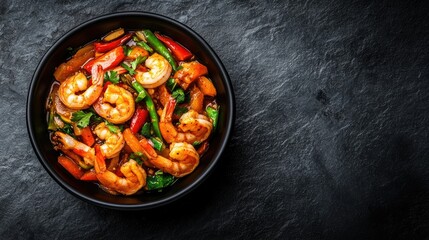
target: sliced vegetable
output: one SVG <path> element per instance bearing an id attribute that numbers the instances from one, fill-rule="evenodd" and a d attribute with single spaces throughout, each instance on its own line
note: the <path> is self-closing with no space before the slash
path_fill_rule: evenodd
<path id="1" fill-rule="evenodd" d="M 187 49 L 169 37 L 162 35 L 158 33 L 155 33 L 155 36 L 168 47 L 176 58 L 177 60 L 182 61 L 190 59 L 193 56 L 191 52 Z"/>
<path id="2" fill-rule="evenodd" d="M 124 51 L 122 47 L 120 46 L 119 46 L 102 55 L 101 56 L 90 61 L 86 63 L 83 67 L 88 73 L 91 73 L 92 68 L 94 65 L 98 65 L 102 66 L 103 70 L 108 70 L 113 68 L 117 66 L 125 57 Z"/>
<path id="3" fill-rule="evenodd" d="M 146 43 L 143 41 L 139 41 L 141 42 L 136 42 L 136 45 L 141 47 L 147 51 L 151 53 L 153 53 L 153 49 Z"/>
<path id="4" fill-rule="evenodd" d="M 108 42 L 116 39 L 122 36 L 125 32 L 123 28 L 119 28 L 115 30 L 110 33 L 103 38 L 101 39 L 104 41 Z"/>
<path id="5" fill-rule="evenodd" d="M 130 130 L 135 134 L 140 131 L 140 130 L 145 122 L 146 122 L 148 115 L 148 111 L 145 109 L 141 108 L 137 108 L 131 120 L 130 125 Z"/>
<path id="6" fill-rule="evenodd" d="M 133 87 L 135 91 L 137 91 L 138 96 L 137 97 L 135 100 L 136 102 L 140 102 L 142 100 L 146 97 L 146 92 L 141 84 L 140 84 L 132 77 L 129 74 L 125 74 L 121 76 L 121 80 L 128 85 Z"/>
<path id="7" fill-rule="evenodd" d="M 148 190 L 152 190 L 161 189 L 169 186 L 173 184 L 176 180 L 177 179 L 173 176 L 167 173 L 161 172 L 163 171 L 158 170 L 153 176 L 147 176 L 146 182 L 147 180 L 147 186 L 146 186 Z"/>
<path id="8" fill-rule="evenodd" d="M 80 180 L 87 181 L 98 181 L 97 176 L 97 175 L 93 169 L 90 170 L 85 172 L 80 178 Z"/>
<path id="9" fill-rule="evenodd" d="M 122 37 L 113 41 L 107 42 L 95 42 L 94 45 L 96 51 L 99 52 L 107 52 L 123 44 L 132 38 L 132 33 L 128 33 Z"/>
<path id="10" fill-rule="evenodd" d="M 63 149 L 62 151 L 67 157 L 71 159 L 82 168 L 84 169 L 88 169 L 92 168 L 92 166 L 85 163 L 83 159 L 77 154 L 74 151 L 70 150 Z"/>
<path id="11" fill-rule="evenodd" d="M 77 179 L 79 179 L 82 177 L 83 173 L 82 169 L 72 160 L 68 158 L 63 156 L 59 156 L 58 159 L 58 163 L 64 167 L 71 175 Z"/>
<path id="12" fill-rule="evenodd" d="M 91 146 L 95 143 L 95 139 L 89 126 L 82 128 L 81 131 L 82 142 L 89 146 Z"/>
<path id="13" fill-rule="evenodd" d="M 130 50 L 129 54 L 127 55 L 127 59 L 137 59 L 139 57 L 148 57 L 149 55 L 148 51 L 143 48 L 144 47 L 137 46 L 133 46 Z"/>
<path id="14" fill-rule="evenodd" d="M 139 96 L 140 94 L 140 92 L 144 92 L 145 96 L 146 95 L 144 99 L 146 104 L 147 109 L 148 109 L 151 120 L 151 121 L 155 135 L 162 140 L 163 139 L 159 129 L 159 124 L 158 115 L 157 113 L 152 99 L 140 83 L 133 81 L 132 84 L 135 90 L 139 92 Z"/>
<path id="15" fill-rule="evenodd" d="M 151 143 L 152 141 L 153 146 L 156 150 L 160 151 L 162 150 L 164 146 L 162 141 L 155 137 L 151 137 L 153 138 L 150 138 Z"/>
<path id="16" fill-rule="evenodd" d="M 146 93 L 145 101 L 146 103 L 147 109 L 148 109 L 151 120 L 153 130 L 156 136 L 162 140 L 163 139 L 161 133 L 160 134 L 159 124 L 158 115 L 155 108 L 153 101 L 150 96 Z"/>
<path id="17" fill-rule="evenodd" d="M 212 119 L 213 123 L 213 128 L 216 129 L 217 124 L 218 120 L 219 110 L 219 106 L 218 109 L 212 108 L 214 107 L 207 106 L 206 109 L 206 111 L 210 119 Z"/>
<path id="18" fill-rule="evenodd" d="M 84 47 L 77 51 L 75 55 L 68 61 L 64 63 L 63 63 L 55 70 L 54 75 L 54 76 L 57 81 L 61 82 L 65 80 L 70 76 L 77 72 L 88 60 L 94 57 L 95 50 L 92 44 L 91 44 Z"/>
<path id="19" fill-rule="evenodd" d="M 175 72 L 177 69 L 177 65 L 175 61 L 175 60 L 170 52 L 162 42 L 158 40 L 151 30 L 146 29 L 142 31 L 147 42 L 148 43 L 155 49 L 155 51 L 162 55 L 169 62 Z"/>

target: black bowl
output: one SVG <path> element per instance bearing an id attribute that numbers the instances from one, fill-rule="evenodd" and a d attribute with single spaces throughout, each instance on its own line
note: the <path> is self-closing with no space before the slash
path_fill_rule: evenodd
<path id="1" fill-rule="evenodd" d="M 86 22 L 69 31 L 54 44 L 43 57 L 35 72 L 30 85 L 27 101 L 27 113 L 26 118 L 29 135 L 36 154 L 43 166 L 59 185 L 76 197 L 96 205 L 117 209 L 131 210 L 152 208 L 166 204 L 178 199 L 188 193 L 202 182 L 214 168 L 226 146 L 231 134 L 234 121 L 235 107 L 233 89 L 228 74 L 220 60 L 213 50 L 198 34 L 188 27 L 172 19 L 156 14 L 144 12 L 122 12 L 101 16 Z M 218 94 L 217 98 L 220 105 L 220 109 L 218 126 L 212 137 L 209 150 L 200 160 L 200 164 L 193 173 L 180 179 L 171 187 L 160 193 L 147 193 L 131 196 L 116 196 L 108 194 L 94 184 L 76 180 L 57 163 L 58 153 L 54 150 L 50 141 L 46 118 L 47 114 L 45 103 L 49 93 L 50 87 L 54 80 L 53 73 L 56 67 L 67 59 L 69 47 L 75 48 L 98 38 L 108 32 L 119 27 L 127 29 L 138 29 L 147 28 L 165 33 L 172 36 L 186 47 L 191 50 L 200 61 L 208 67 L 209 74 L 217 89 Z"/>

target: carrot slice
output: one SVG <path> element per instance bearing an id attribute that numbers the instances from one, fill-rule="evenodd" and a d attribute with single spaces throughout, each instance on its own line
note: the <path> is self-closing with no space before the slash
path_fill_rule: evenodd
<path id="1" fill-rule="evenodd" d="M 82 129 L 81 130 L 81 135 L 83 143 L 84 143 L 89 146 L 92 146 L 95 142 L 95 140 L 91 130 L 89 126 L 86 127 Z"/>
<path id="2" fill-rule="evenodd" d="M 59 156 L 58 158 L 58 162 L 72 175 L 77 179 L 80 179 L 84 173 L 83 172 L 81 168 L 72 160 L 68 158 L 63 156 Z"/>
<path id="3" fill-rule="evenodd" d="M 95 171 L 93 169 L 89 171 L 86 171 L 80 178 L 80 180 L 87 181 L 98 181 Z"/>

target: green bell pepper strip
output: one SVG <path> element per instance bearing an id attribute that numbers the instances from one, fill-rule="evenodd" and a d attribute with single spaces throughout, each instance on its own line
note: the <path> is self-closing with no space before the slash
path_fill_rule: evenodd
<path id="1" fill-rule="evenodd" d="M 177 65 L 173 56 L 166 46 L 152 33 L 152 31 L 146 29 L 142 31 L 146 39 L 147 43 L 149 43 L 155 50 L 157 52 L 167 59 L 166 60 L 170 63 L 174 71 L 177 71 Z"/>
<path id="2" fill-rule="evenodd" d="M 139 95 L 144 93 L 145 95 L 144 99 L 146 104 L 147 109 L 148 109 L 151 120 L 152 126 L 155 134 L 162 142 L 163 140 L 162 135 L 161 135 L 159 127 L 159 122 L 158 117 L 153 101 L 142 85 L 136 81 L 133 81 L 132 84 L 133 88 L 137 91 Z"/>

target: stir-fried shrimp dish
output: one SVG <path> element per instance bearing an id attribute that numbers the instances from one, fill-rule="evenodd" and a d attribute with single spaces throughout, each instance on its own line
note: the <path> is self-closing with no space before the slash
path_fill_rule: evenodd
<path id="1" fill-rule="evenodd" d="M 207 67 L 201 62 L 186 48 L 166 33 L 153 32 L 148 29 L 130 31 L 120 28 L 108 33 L 104 36 L 76 49 L 68 49 L 71 57 L 55 68 L 53 85 L 47 101 L 48 121 L 48 128 L 54 148 L 59 153 L 58 162 L 68 174 L 79 180 L 95 183 L 107 193 L 129 195 L 153 191 L 161 191 L 175 183 L 178 179 L 192 173 L 198 166 L 202 156 L 209 148 L 209 142 L 217 124 L 219 108 L 216 99 L 216 89 L 210 78 Z"/>

